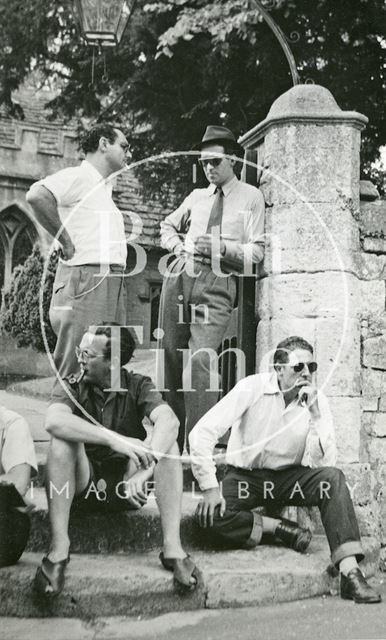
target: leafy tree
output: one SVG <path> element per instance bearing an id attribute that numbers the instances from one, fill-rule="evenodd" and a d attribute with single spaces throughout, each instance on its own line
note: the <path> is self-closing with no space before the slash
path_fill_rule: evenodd
<path id="1" fill-rule="evenodd" d="M 55 0 L 0 0 L 0 32 L 4 45 L 0 58 L 1 97 L 12 110 L 11 92 L 32 69 L 38 69 L 48 81 L 59 83 L 61 91 L 50 107 L 68 117 L 113 119 L 128 127 L 136 159 L 144 158 L 164 151 L 187 150 L 200 138 L 205 124 L 221 122 L 241 134 L 263 119 L 275 99 L 291 86 L 289 68 L 276 39 L 257 11 L 253 0 L 161 0 L 151 3 L 139 0 L 130 25 L 119 48 L 94 57 L 91 50 L 81 44 L 71 4 Z M 386 95 L 385 63 L 386 51 L 386 6 L 383 0 L 263 0 L 263 4 L 290 40 L 302 81 L 310 81 L 327 86 L 343 109 L 356 109 L 371 119 L 363 137 L 363 165 L 368 174 L 381 146 L 386 144 L 386 120 L 382 117 Z M 138 170 L 145 182 L 162 195 L 173 178 L 173 189 L 187 189 L 191 178 L 189 160 L 151 164 Z M 93 63 L 95 80 L 90 86 Z M 109 78 L 104 73 L 105 64 Z"/>
<path id="2" fill-rule="evenodd" d="M 3 303 L 0 313 L 0 332 L 10 335 L 15 338 L 18 346 L 23 347 L 30 345 L 39 351 L 45 351 L 42 335 L 39 302 L 40 304 L 40 291 L 44 266 L 44 261 L 39 248 L 36 244 L 34 249 L 23 265 L 15 268 L 9 288 L 3 292 Z M 56 338 L 49 321 L 49 309 L 58 257 L 55 252 L 51 254 L 47 269 L 43 292 L 43 318 L 45 331 L 50 351 L 52 352 L 55 346 Z"/>

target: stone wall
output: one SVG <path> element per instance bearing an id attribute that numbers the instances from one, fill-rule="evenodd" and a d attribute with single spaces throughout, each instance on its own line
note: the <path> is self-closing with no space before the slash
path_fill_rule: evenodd
<path id="1" fill-rule="evenodd" d="M 385 296 L 380 296 L 379 301 L 362 321 L 361 328 L 361 381 L 362 403 L 361 436 L 361 457 L 372 470 L 372 492 L 373 504 L 369 508 L 383 548 L 383 561 L 386 561 L 386 303 Z M 386 279 L 386 200 L 380 199 L 376 190 L 371 183 L 361 183 L 361 202 L 359 220 L 361 247 L 361 276 L 364 281 L 384 284 Z"/>
<path id="2" fill-rule="evenodd" d="M 300 335 L 313 344 L 318 365 L 318 385 L 328 396 L 336 430 L 339 466 L 345 471 L 352 493 L 362 534 L 377 535 L 386 546 L 386 491 L 384 501 L 380 490 L 386 479 L 386 317 L 385 310 L 386 248 L 386 203 L 378 199 L 371 184 L 360 182 L 360 132 L 366 126 L 367 118 L 355 112 L 342 111 L 329 91 L 317 85 L 298 85 L 279 97 L 272 106 L 266 119 L 242 138 L 249 158 L 255 157 L 260 185 L 266 200 L 266 232 L 267 250 L 263 267 L 260 271 L 257 288 L 257 361 L 264 370 L 269 364 L 270 354 L 278 341 L 290 335 Z"/>

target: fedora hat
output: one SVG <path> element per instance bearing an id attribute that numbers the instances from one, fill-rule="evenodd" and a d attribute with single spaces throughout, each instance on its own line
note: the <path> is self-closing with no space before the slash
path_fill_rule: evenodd
<path id="1" fill-rule="evenodd" d="M 211 144 L 224 144 L 231 145 L 237 154 L 242 157 L 244 156 L 244 149 L 237 141 L 233 133 L 226 127 L 218 125 L 208 125 L 201 141 L 192 148 L 195 150 L 199 150 Z"/>

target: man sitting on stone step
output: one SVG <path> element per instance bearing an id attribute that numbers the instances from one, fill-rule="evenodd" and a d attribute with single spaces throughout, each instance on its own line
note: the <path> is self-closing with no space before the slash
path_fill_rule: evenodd
<path id="1" fill-rule="evenodd" d="M 171 408 L 165 403 L 149 378 L 120 367 L 130 361 L 134 351 L 135 343 L 129 329 L 118 325 L 107 324 L 97 327 L 89 327 L 76 351 L 81 370 L 80 376 L 68 376 L 66 388 L 56 391 L 47 413 L 46 427 L 51 436 L 51 440 L 47 463 L 47 490 L 52 539 L 50 550 L 36 574 L 34 585 L 37 592 L 47 597 L 57 596 L 64 587 L 65 570 L 69 560 L 70 541 L 68 531 L 71 507 L 81 512 L 98 510 L 104 512 L 139 508 L 146 503 L 148 485 L 153 477 L 163 533 L 163 552 L 159 555 L 164 568 L 174 572 L 174 586 L 180 590 L 194 590 L 200 575 L 193 561 L 183 550 L 180 539 L 180 523 L 182 491 L 182 468 L 176 441 L 179 423 Z M 148 436 L 143 424 L 145 417 L 149 421 Z"/>
<path id="2" fill-rule="evenodd" d="M 30 503 L 25 501 L 25 496 L 29 488 L 31 476 L 37 473 L 37 465 L 33 439 L 28 425 L 24 418 L 17 413 L 0 405 L 0 567 L 12 565 L 17 562 L 24 550 L 28 540 L 30 525 L 29 517 L 27 513 L 30 508 Z"/>
<path id="3" fill-rule="evenodd" d="M 304 553 L 311 541 L 311 532 L 288 520 L 263 516 L 254 510 L 260 506 L 266 507 L 268 513 L 286 506 L 318 506 L 329 544 L 333 563 L 340 571 L 340 597 L 363 603 L 379 602 L 381 598 L 367 583 L 357 563 L 364 558 L 357 522 L 353 506 L 343 473 L 335 467 L 336 453 L 333 423 L 326 398 L 315 386 L 314 374 L 317 368 L 311 345 L 302 338 L 293 336 L 278 344 L 273 357 L 273 372 L 249 376 L 242 380 L 214 407 L 197 423 L 190 436 L 190 443 L 193 472 L 203 492 L 203 499 L 198 506 L 196 516 L 201 527 L 207 528 L 208 537 L 224 546 L 236 548 L 253 548 L 261 542 L 264 533 L 272 540 Z M 221 492 L 217 481 L 213 452 L 216 442 L 231 428 L 227 454 L 228 467 Z"/>

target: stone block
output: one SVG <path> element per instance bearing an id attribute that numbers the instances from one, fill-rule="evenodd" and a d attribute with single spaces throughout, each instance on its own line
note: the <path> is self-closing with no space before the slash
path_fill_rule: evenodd
<path id="1" fill-rule="evenodd" d="M 361 416 L 361 407 L 360 398 L 350 397 L 329 397 L 329 402 L 334 421 L 338 453 L 338 466 L 345 464 L 355 463 L 360 461 L 360 438 Z"/>
<path id="2" fill-rule="evenodd" d="M 386 297 L 385 281 L 381 280 L 375 280 L 373 281 L 360 281 L 360 288 L 359 311 L 361 317 L 371 317 L 375 314 L 382 314 L 385 309 L 385 295 Z"/>
<path id="3" fill-rule="evenodd" d="M 385 283 L 381 281 L 359 281 L 353 274 L 330 272 L 308 274 L 304 273 L 282 274 L 268 276 L 259 282 L 258 287 L 257 312 L 261 319 L 278 317 L 282 316 L 302 318 L 311 318 L 366 317 L 372 314 L 383 313 L 385 306 Z"/>
<path id="4" fill-rule="evenodd" d="M 386 371 L 386 335 L 383 336 L 366 338 L 363 342 L 363 363 L 366 367 L 370 367 Z"/>
<path id="5" fill-rule="evenodd" d="M 354 272 L 356 267 L 355 256 L 360 250 L 358 225 L 349 208 L 322 204 L 297 203 L 293 206 L 283 206 L 279 205 L 267 210 L 265 231 L 267 239 L 266 257 L 264 262 L 265 268 L 268 273 L 310 272 L 332 270 Z"/>
<path id="6" fill-rule="evenodd" d="M 360 323 L 358 319 L 354 320 L 341 318 L 323 318 L 316 321 L 316 331 L 315 354 L 318 364 L 318 372 L 317 376 L 318 384 L 327 395 L 359 396 L 361 387 L 360 346 Z"/>
<path id="7" fill-rule="evenodd" d="M 360 180 L 360 201 L 374 201 L 380 197 L 379 192 L 377 188 L 374 183 L 369 180 Z"/>
<path id="8" fill-rule="evenodd" d="M 368 319 L 368 328 L 367 333 L 365 337 L 376 337 L 386 335 L 386 315 L 385 310 L 380 310 L 382 311 L 374 312 Z"/>
<path id="9" fill-rule="evenodd" d="M 374 474 L 369 463 L 361 463 L 359 464 L 344 464 L 340 465 L 341 470 L 345 473 L 346 480 L 354 505 L 365 505 L 371 503 L 375 498 L 375 481 Z"/>
<path id="10" fill-rule="evenodd" d="M 375 418 L 376 412 L 371 412 L 363 410 L 361 417 L 361 422 L 362 428 L 365 433 L 370 436 L 372 435 L 373 427 L 375 420 Z"/>
<path id="11" fill-rule="evenodd" d="M 375 412 L 377 411 L 379 406 L 379 402 L 378 398 L 371 396 L 362 396 L 362 407 L 363 411 Z"/>
<path id="12" fill-rule="evenodd" d="M 380 541 L 382 545 L 386 545 L 386 491 L 381 491 L 378 499 L 379 505 L 379 512 L 380 518 L 379 516 L 380 532 Z"/>
<path id="13" fill-rule="evenodd" d="M 369 459 L 370 464 L 375 467 L 375 468 L 381 464 L 383 464 L 386 459 L 386 438 L 371 437 L 368 441 L 367 446 L 368 453 Z"/>
<path id="14" fill-rule="evenodd" d="M 355 505 L 355 511 L 361 536 L 373 536 L 379 540 L 380 536 L 380 510 L 379 505 L 375 500 L 370 503 L 365 505 Z"/>
<path id="15" fill-rule="evenodd" d="M 386 254 L 386 239 L 381 238 L 377 238 L 365 237 L 363 243 L 364 251 L 371 253 L 380 254 Z"/>
<path id="16" fill-rule="evenodd" d="M 363 236 L 386 237 L 386 200 L 380 199 L 374 202 L 362 202 L 360 206 L 360 212 L 359 223 Z"/>
<path id="17" fill-rule="evenodd" d="M 354 270 L 360 279 L 370 280 L 377 279 L 382 280 L 386 280 L 386 256 L 360 252 L 355 254 L 353 260 L 355 265 Z"/>
<path id="18" fill-rule="evenodd" d="M 381 371 L 367 368 L 363 368 L 361 374 L 361 382 L 362 392 L 363 396 L 371 397 L 380 398 L 382 391 L 382 389 L 386 389 L 386 374 Z"/>
<path id="19" fill-rule="evenodd" d="M 382 438 L 386 437 L 386 413 L 380 412 L 371 412 L 369 416 L 364 417 L 364 423 L 366 430 L 369 435 L 374 436 L 378 438 Z"/>
<path id="20" fill-rule="evenodd" d="M 293 123 L 270 129 L 265 138 L 265 159 L 269 167 L 271 199 L 273 204 L 284 203 L 288 204 L 297 201 L 333 203 L 340 199 L 341 194 L 348 199 L 355 199 L 355 203 L 359 206 L 359 170 L 360 132 L 345 125 L 327 123 L 322 126 L 310 123 Z"/>

